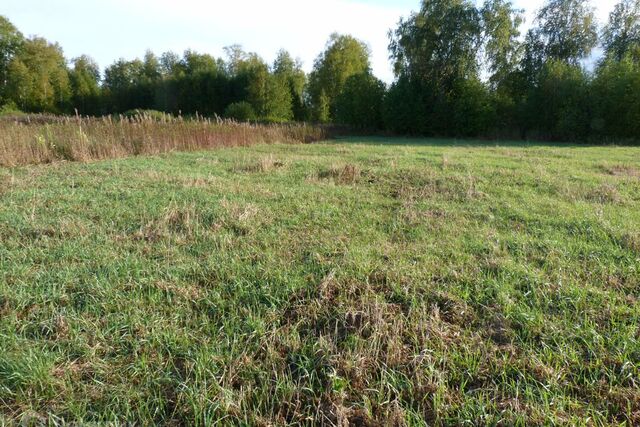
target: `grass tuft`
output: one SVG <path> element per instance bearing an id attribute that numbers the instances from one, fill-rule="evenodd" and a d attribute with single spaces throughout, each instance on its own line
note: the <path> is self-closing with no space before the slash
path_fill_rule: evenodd
<path id="1" fill-rule="evenodd" d="M 318 175 L 319 179 L 330 179 L 339 184 L 354 184 L 358 182 L 361 176 L 362 172 L 359 166 L 354 164 L 338 165 L 334 164 L 328 169 L 320 171 Z"/>

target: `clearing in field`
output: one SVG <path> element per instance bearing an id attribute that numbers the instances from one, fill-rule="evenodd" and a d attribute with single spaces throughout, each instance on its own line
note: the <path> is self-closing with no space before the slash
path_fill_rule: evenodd
<path id="1" fill-rule="evenodd" d="M 354 138 L 311 145 L 266 145 L 113 160 L 0 169 L 0 422 L 129 422 L 138 424 L 261 425 L 316 424 L 353 425 L 490 424 L 640 424 L 640 161 L 637 148 L 475 143 L 446 141 Z"/>

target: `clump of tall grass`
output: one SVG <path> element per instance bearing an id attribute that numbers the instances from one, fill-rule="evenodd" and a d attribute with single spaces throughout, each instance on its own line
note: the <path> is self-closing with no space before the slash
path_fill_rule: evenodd
<path id="1" fill-rule="evenodd" d="M 198 117 L 186 119 L 169 115 L 160 116 L 141 113 L 130 116 L 109 116 L 101 118 L 61 117 L 26 117 L 0 120 L 0 165 L 9 167 L 31 164 L 47 163 L 61 160 L 86 161 L 146 154 L 157 154 L 172 151 L 189 151 L 209 149 L 220 147 L 246 146 L 263 143 L 306 143 L 326 139 L 327 133 L 325 128 L 303 124 L 262 124 L 242 123 L 218 118 L 212 119 Z"/>

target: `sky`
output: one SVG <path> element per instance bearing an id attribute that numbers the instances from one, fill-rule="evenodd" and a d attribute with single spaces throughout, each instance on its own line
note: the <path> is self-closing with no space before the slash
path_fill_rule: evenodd
<path id="1" fill-rule="evenodd" d="M 375 75 L 387 82 L 394 80 L 388 55 L 388 30 L 395 27 L 400 18 L 419 8 L 420 0 L 156 0 L 2 0 L 0 15 L 6 16 L 24 34 L 30 36 L 36 35 L 60 43 L 69 59 L 88 53 L 104 68 L 120 58 L 131 59 L 143 56 L 148 49 L 158 54 L 167 51 L 181 53 L 187 49 L 223 57 L 223 47 L 238 43 L 247 51 L 256 52 L 271 63 L 280 48 L 285 48 L 302 61 L 306 71 L 310 71 L 314 60 L 323 49 L 330 34 L 334 32 L 351 34 L 367 43 L 372 51 L 372 67 Z M 516 7 L 525 9 L 527 18 L 524 29 L 530 25 L 536 10 L 540 8 L 545 0 L 513 0 Z M 617 0 L 593 0 L 599 21 L 604 23 Z"/>

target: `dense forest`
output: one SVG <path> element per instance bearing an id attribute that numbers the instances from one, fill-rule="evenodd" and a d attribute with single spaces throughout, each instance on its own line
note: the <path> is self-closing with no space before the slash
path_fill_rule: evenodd
<path id="1" fill-rule="evenodd" d="M 272 65 L 237 46 L 226 47 L 226 59 L 187 50 L 181 56 L 171 51 L 158 56 L 148 51 L 142 59 L 116 61 L 102 72 L 90 55 L 67 60 L 60 45 L 38 37 L 27 38 L 6 18 L 0 17 L 0 108 L 4 113 L 17 111 L 91 115 L 125 113 L 136 109 L 157 110 L 174 114 L 230 117 L 235 119 L 274 122 L 304 121 L 345 124 L 359 129 L 387 131 L 400 134 L 469 137 L 489 137 L 591 141 L 636 140 L 640 138 L 640 0 L 622 0 L 611 13 L 608 22 L 599 29 L 589 0 L 548 0 L 526 33 L 522 31 L 523 13 L 506 0 L 487 0 L 480 6 L 469 0 L 422 0 L 420 10 L 403 19 L 389 33 L 389 51 L 396 78 L 389 87 L 372 74 L 367 43 L 348 35 L 333 34 L 308 75 L 303 71 L 302 64 L 282 49 Z M 602 55 L 593 68 L 584 65 L 596 49 L 602 49 Z"/>

